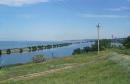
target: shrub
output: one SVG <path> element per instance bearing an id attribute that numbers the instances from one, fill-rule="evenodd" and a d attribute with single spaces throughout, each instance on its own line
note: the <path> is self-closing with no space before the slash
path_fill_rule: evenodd
<path id="1" fill-rule="evenodd" d="M 130 49 L 119 49 L 121 50 L 117 50 L 117 52 L 122 54 L 129 55 L 130 55 Z"/>
<path id="2" fill-rule="evenodd" d="M 81 54 L 82 50 L 79 48 L 77 49 L 75 49 L 72 54 L 73 55 L 77 54 Z"/>
<path id="3" fill-rule="evenodd" d="M 32 50 L 32 48 L 30 47 L 28 47 L 30 53 Z"/>
<path id="4" fill-rule="evenodd" d="M 98 41 L 96 41 L 95 44 L 94 44 L 90 47 L 85 47 L 82 49 L 79 48 L 74 50 L 72 54 L 75 55 L 75 54 L 79 54 L 88 52 L 93 51 L 97 51 L 98 49 Z M 102 39 L 104 40 L 100 40 L 100 47 L 99 45 L 100 50 L 105 50 L 106 48 L 110 48 L 111 46 L 111 41 L 106 39 Z"/>
<path id="5" fill-rule="evenodd" d="M 34 63 L 40 63 L 46 61 L 44 57 L 44 55 L 35 55 L 32 59 Z"/>
<path id="6" fill-rule="evenodd" d="M 0 55 L 2 55 L 2 50 L 0 50 Z"/>
<path id="7" fill-rule="evenodd" d="M 124 40 L 123 45 L 124 47 L 128 49 L 129 47 L 130 49 L 130 36 L 129 36 Z"/>
<path id="8" fill-rule="evenodd" d="M 51 49 L 52 47 L 52 45 L 48 45 L 47 44 L 46 49 Z"/>
<path id="9" fill-rule="evenodd" d="M 100 39 L 100 45 L 99 46 L 100 50 L 105 50 L 106 48 L 110 48 L 111 46 L 111 41 L 106 39 L 102 39 L 101 41 Z M 93 46 L 92 44 L 92 48 L 91 46 L 92 51 L 97 51 L 98 49 L 98 41 L 97 40 Z"/>
<path id="10" fill-rule="evenodd" d="M 91 47 L 84 47 L 83 50 L 83 52 L 87 52 L 92 51 Z"/>
<path id="11" fill-rule="evenodd" d="M 38 46 L 38 50 L 43 50 L 43 46 Z"/>
<path id="12" fill-rule="evenodd" d="M 7 54 L 11 54 L 11 49 L 8 49 L 6 50 Z"/>
<path id="13" fill-rule="evenodd" d="M 33 46 L 32 49 L 32 51 L 37 51 L 37 47 L 35 46 Z"/>
<path id="14" fill-rule="evenodd" d="M 23 49 L 21 47 L 19 51 L 21 53 L 23 53 Z"/>

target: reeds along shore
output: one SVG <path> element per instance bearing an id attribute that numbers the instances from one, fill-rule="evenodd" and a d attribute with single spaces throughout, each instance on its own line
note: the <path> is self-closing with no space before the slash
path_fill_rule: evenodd
<path id="1" fill-rule="evenodd" d="M 67 46 L 71 45 L 73 43 L 63 43 L 61 44 L 47 45 L 43 45 L 33 46 L 21 48 L 17 48 L 7 49 L 0 50 L 0 55 L 6 54 L 17 53 L 30 52 L 34 52 L 35 51 L 47 49 L 56 48 Z"/>

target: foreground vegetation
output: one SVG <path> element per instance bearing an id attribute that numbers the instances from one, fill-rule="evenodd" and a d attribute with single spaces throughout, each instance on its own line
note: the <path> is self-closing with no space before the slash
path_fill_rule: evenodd
<path id="1" fill-rule="evenodd" d="M 130 37 L 129 37 L 123 42 L 123 46 L 119 48 L 120 47 L 113 48 L 111 45 L 110 40 L 101 40 L 100 51 L 101 49 L 100 54 L 97 54 L 97 42 L 91 47 L 86 47 L 82 49 L 78 49 L 74 50 L 73 56 L 66 57 L 53 59 L 46 61 L 43 56 L 39 55 L 37 55 L 33 57 L 33 61 L 34 63 L 24 65 L 8 67 L 5 67 L 0 70 L 0 84 L 46 84 L 130 84 L 130 79 L 129 81 L 130 75 L 130 55 L 129 51 L 130 47 L 129 45 L 130 41 Z"/>
<path id="2" fill-rule="evenodd" d="M 130 84 L 130 79 L 129 81 L 130 75 L 130 69 L 129 64 L 130 66 L 130 61 L 127 59 L 129 56 L 125 58 L 124 59 L 125 55 L 118 54 L 117 52 L 114 52 L 114 50 L 105 50 L 107 51 L 103 51 L 98 55 L 97 56 L 97 52 L 90 52 L 85 54 L 76 55 L 68 57 L 54 59 L 41 63 L 25 64 L 27 65 L 16 66 L 4 68 L 3 67 L 0 71 L 0 84 L 44 84 L 42 83 L 47 84 Z M 36 73 L 46 72 L 47 70 L 49 72 L 47 73 L 42 75 L 41 73 L 40 75 L 35 77 Z M 53 73 L 49 73 L 50 69 L 51 70 L 55 71 Z M 63 69 L 63 67 L 67 67 L 71 67 L 67 69 Z M 59 69 L 59 71 L 56 71 L 56 69 Z M 32 74 L 30 78 L 29 74 Z"/>

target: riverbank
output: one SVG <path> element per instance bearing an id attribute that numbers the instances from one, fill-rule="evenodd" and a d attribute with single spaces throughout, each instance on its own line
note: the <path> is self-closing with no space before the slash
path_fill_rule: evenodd
<path id="1" fill-rule="evenodd" d="M 69 84 L 87 84 L 85 83 L 92 84 L 128 84 L 130 83 L 129 78 L 129 70 L 126 70 L 124 66 L 119 64 L 118 63 L 116 59 L 111 59 L 114 57 L 120 58 L 116 56 L 124 57 L 126 55 L 121 55 L 117 53 L 115 55 L 115 52 L 110 50 L 105 50 L 107 51 L 103 51 L 98 55 L 97 56 L 97 52 L 95 52 L 83 54 L 67 57 L 60 58 L 48 60 L 47 62 L 35 64 L 34 63 L 30 64 L 23 65 L 4 68 L 3 67 L 0 71 L 0 84 L 39 84 L 43 84 L 43 82 L 46 84 Z M 120 61 L 119 63 L 123 62 L 123 60 L 117 60 Z M 125 57 L 127 58 L 129 56 Z M 129 62 L 128 60 L 127 64 Z M 122 58 L 124 59 L 126 58 Z"/>

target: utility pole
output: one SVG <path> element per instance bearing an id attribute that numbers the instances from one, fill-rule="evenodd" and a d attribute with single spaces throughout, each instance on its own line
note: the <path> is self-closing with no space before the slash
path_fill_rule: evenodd
<path id="1" fill-rule="evenodd" d="M 97 28 L 98 40 L 98 53 L 99 55 L 100 47 L 100 24 L 99 24 L 96 26 Z"/>
<path id="2" fill-rule="evenodd" d="M 52 57 L 52 59 L 54 55 L 53 50 L 54 46 L 53 45 L 54 45 L 52 41 Z"/>
<path id="3" fill-rule="evenodd" d="M 114 35 L 112 34 L 111 46 L 112 48 L 114 44 Z"/>
<path id="4" fill-rule="evenodd" d="M 113 33 L 112 36 L 112 42 L 114 38 L 114 37 Z"/>

